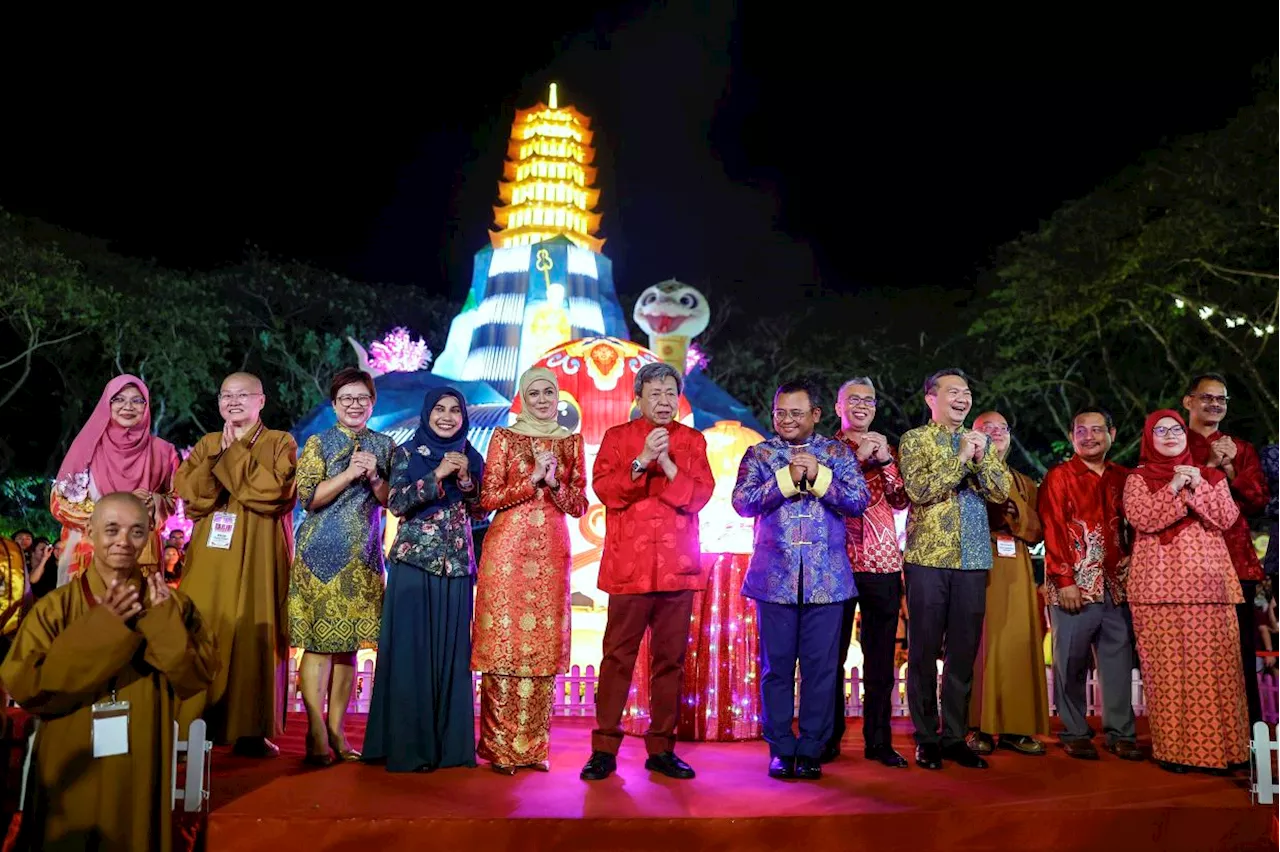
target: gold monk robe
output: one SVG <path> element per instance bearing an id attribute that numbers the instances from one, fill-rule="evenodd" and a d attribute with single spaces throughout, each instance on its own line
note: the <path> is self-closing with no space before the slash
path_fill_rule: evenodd
<path id="1" fill-rule="evenodd" d="M 40 719 L 23 816 L 19 848 L 53 850 L 169 850 L 172 844 L 170 772 L 176 701 L 206 689 L 219 666 L 212 638 L 189 599 L 179 590 L 158 607 L 143 609 L 132 630 L 121 619 L 86 597 L 83 579 L 54 590 L 37 602 L 19 629 L 14 644 L 0 668 L 0 679 L 18 704 Z M 113 683 L 119 701 L 129 701 L 128 755 L 92 758 L 92 704 L 110 700 Z M 95 600 L 108 591 L 99 573 L 91 568 L 84 575 Z M 145 593 L 146 585 L 139 570 L 132 580 Z"/>
<path id="2" fill-rule="evenodd" d="M 296 442 L 288 433 L 266 429 L 259 424 L 224 452 L 220 452 L 221 432 L 204 435 L 178 470 L 175 483 L 189 519 L 194 521 L 181 587 L 198 609 L 213 633 L 222 666 L 208 692 L 184 701 L 179 715 L 183 731 L 194 719 L 203 717 L 209 725 L 209 738 L 218 744 L 230 744 L 242 737 L 273 737 L 283 730 L 287 669 L 287 596 L 293 547 L 291 514 L 295 503 Z M 228 548 L 209 546 L 215 515 L 234 514 L 234 528 Z"/>
<path id="3" fill-rule="evenodd" d="M 1043 645 L 1041 607 L 1028 548 L 1043 539 L 1043 530 L 1036 511 L 1037 487 L 1030 478 L 1011 468 L 1011 486 L 1007 500 L 1001 504 L 987 503 L 992 542 L 993 562 L 987 580 L 986 605 L 982 641 L 975 666 L 973 691 L 970 706 L 970 726 L 989 734 L 1044 735 L 1049 733 L 1048 700 Z M 1013 556 L 1001 556 L 1012 550 Z"/>

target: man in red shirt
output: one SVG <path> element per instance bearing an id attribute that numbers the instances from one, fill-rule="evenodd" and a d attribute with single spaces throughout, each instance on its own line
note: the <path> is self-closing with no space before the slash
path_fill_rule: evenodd
<path id="1" fill-rule="evenodd" d="M 864 757 L 892 768 L 907 768 L 908 762 L 891 746 L 891 694 L 896 682 L 894 667 L 895 644 L 903 591 L 902 573 L 903 565 L 894 513 L 911 505 L 897 466 L 896 451 L 883 435 L 869 430 L 877 410 L 877 394 L 870 377 L 857 377 L 846 382 L 838 391 L 835 408 L 841 419 L 841 429 L 835 437 L 855 451 L 870 493 L 870 501 L 862 516 L 845 518 L 847 551 L 853 568 L 858 596 L 844 602 L 833 733 L 822 754 L 823 763 L 839 756 L 846 723 L 844 668 L 852 636 L 857 607 L 862 609 L 860 640 L 863 655 L 862 680 L 864 686 L 863 719 Z"/>
<path id="2" fill-rule="evenodd" d="M 1263 571 L 1253 544 L 1248 518 L 1262 513 L 1271 498 L 1257 451 L 1248 441 L 1222 433 L 1219 428 L 1227 412 L 1228 394 L 1224 377 L 1210 373 L 1196 376 L 1189 382 L 1182 403 L 1188 414 L 1188 445 L 1194 461 L 1200 465 L 1219 468 L 1226 474 L 1232 493 L 1240 512 L 1235 524 L 1223 534 L 1244 595 L 1244 602 L 1237 605 L 1243 670 L 1251 724 L 1262 720 L 1256 665 L 1256 647 L 1257 631 L 1253 613 L 1254 600 L 1258 584 L 1263 579 Z"/>
<path id="3" fill-rule="evenodd" d="M 1098 760 L 1086 714 L 1085 685 L 1092 650 L 1096 649 L 1103 699 L 1102 725 L 1108 750 L 1125 761 L 1144 759 L 1136 744 L 1136 726 L 1131 700 L 1131 677 L 1134 655 L 1130 612 L 1126 600 L 1128 561 L 1122 509 L 1123 488 L 1129 471 L 1106 458 L 1116 436 L 1110 414 L 1098 409 L 1084 409 L 1073 417 L 1071 438 L 1075 456 L 1049 471 L 1038 491 L 1037 512 L 1044 528 L 1045 576 L 1052 626 L 1055 700 L 1063 728 L 1059 735 L 1066 753 L 1073 758 Z"/>
<path id="4" fill-rule="evenodd" d="M 606 509 L 606 535 L 597 586 L 610 595 L 596 698 L 598 727 L 593 731 L 591 755 L 579 777 L 590 782 L 606 778 L 616 770 L 616 757 L 623 735 L 620 725 L 638 652 L 645 630 L 649 629 L 652 660 L 650 729 L 644 738 L 648 755 L 645 768 L 680 780 L 694 777 L 694 770 L 674 754 L 674 741 L 694 591 L 705 589 L 707 577 L 701 566 L 698 513 L 712 497 L 714 482 L 702 433 L 676 422 L 683 377 L 670 366 L 660 362 L 644 365 L 635 376 L 635 394 L 642 417 L 609 429 L 604 435 L 593 469 L 592 486 Z"/>

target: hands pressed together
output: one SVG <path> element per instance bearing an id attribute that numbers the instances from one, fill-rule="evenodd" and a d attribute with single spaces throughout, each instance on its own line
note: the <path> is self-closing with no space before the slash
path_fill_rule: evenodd
<path id="1" fill-rule="evenodd" d="M 535 454 L 535 468 L 531 476 L 531 481 L 535 486 L 542 483 L 551 488 L 556 488 L 560 485 L 557 478 L 558 468 L 558 460 L 554 453 L 546 451 Z"/>
<path id="2" fill-rule="evenodd" d="M 366 479 L 375 484 L 380 478 L 377 472 L 377 462 L 376 457 L 373 453 L 357 450 L 352 455 L 346 472 L 350 480 Z"/>
<path id="3" fill-rule="evenodd" d="M 656 461 L 669 478 L 673 478 L 676 472 L 676 467 L 670 456 L 670 435 L 665 427 L 655 427 L 646 437 L 644 447 L 637 459 L 646 467 Z"/>
<path id="4" fill-rule="evenodd" d="M 1189 488 L 1193 491 L 1199 487 L 1203 481 L 1202 475 L 1199 468 L 1193 465 L 1178 465 L 1174 467 L 1175 474 L 1168 485 L 1172 494 L 1176 494 L 1184 488 Z"/>
<path id="5" fill-rule="evenodd" d="M 789 464 L 792 480 L 797 483 L 803 480 L 812 483 L 816 481 L 818 473 L 818 460 L 814 455 L 808 452 L 801 451 L 793 455 Z"/>
<path id="6" fill-rule="evenodd" d="M 872 432 L 867 432 L 859 437 L 859 442 L 856 455 L 860 463 L 871 461 L 881 465 L 889 463 L 892 459 L 888 446 L 888 441 L 884 435 Z"/>
<path id="7" fill-rule="evenodd" d="M 984 433 L 973 430 L 969 430 L 962 435 L 958 458 L 963 462 L 973 461 L 981 462 L 985 454 L 988 438 Z"/>
<path id="8" fill-rule="evenodd" d="M 129 621 L 140 613 L 143 609 L 138 589 L 130 583 L 123 583 L 117 580 L 112 580 L 106 594 L 98 603 L 114 615 L 125 621 Z M 154 571 L 146 577 L 144 582 L 148 592 L 148 605 L 153 608 L 170 599 L 172 595 L 172 591 L 165 581 L 160 571 Z"/>
<path id="9" fill-rule="evenodd" d="M 435 470 L 436 481 L 442 481 L 450 476 L 456 476 L 458 487 L 464 491 L 471 491 L 473 484 L 469 469 L 469 461 L 465 453 L 453 452 L 447 452 Z"/>

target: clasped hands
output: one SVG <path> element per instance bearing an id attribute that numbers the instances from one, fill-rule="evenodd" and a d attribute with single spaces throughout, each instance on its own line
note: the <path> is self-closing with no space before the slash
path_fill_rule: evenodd
<path id="1" fill-rule="evenodd" d="M 988 438 L 986 434 L 973 430 L 964 433 L 961 437 L 961 441 L 958 458 L 963 462 L 981 462 L 985 454 Z"/>
<path id="2" fill-rule="evenodd" d="M 789 469 L 792 480 L 797 484 L 804 480 L 810 483 L 816 482 L 819 466 L 817 458 L 811 453 L 802 451 L 794 454 L 789 463 Z"/>
<path id="3" fill-rule="evenodd" d="M 1232 467 L 1237 454 L 1237 448 L 1233 439 L 1224 435 L 1210 445 L 1210 455 L 1206 463 L 1206 467 L 1217 468 L 1228 468 Z"/>
<path id="4" fill-rule="evenodd" d="M 356 450 L 352 455 L 346 473 L 351 482 L 361 479 L 366 479 L 375 484 L 379 480 L 376 457 L 370 452 Z"/>
<path id="5" fill-rule="evenodd" d="M 114 579 L 110 583 L 107 593 L 99 602 L 104 608 L 124 621 L 128 621 L 138 615 L 143 609 L 139 596 L 139 590 L 130 583 L 124 583 Z M 171 590 L 163 578 L 161 571 L 157 569 L 148 575 L 144 582 L 148 589 L 148 604 L 153 608 L 171 598 Z"/>
<path id="6" fill-rule="evenodd" d="M 1198 467 L 1193 465 L 1175 465 L 1174 470 L 1174 475 L 1169 484 L 1171 493 L 1176 494 L 1184 488 L 1189 488 L 1193 491 L 1201 485 L 1203 481 L 1202 475 Z"/>
<path id="7" fill-rule="evenodd" d="M 450 476 L 456 475 L 458 487 L 464 491 L 469 491 L 473 487 L 469 469 L 469 461 L 465 453 L 453 452 L 447 452 L 435 470 L 435 476 L 437 481 L 441 482 Z"/>
<path id="8" fill-rule="evenodd" d="M 883 434 L 869 432 L 859 436 L 856 455 L 860 464 L 871 460 L 881 465 L 887 464 L 893 460 L 889 452 L 887 440 Z"/>
<path id="9" fill-rule="evenodd" d="M 549 451 L 534 454 L 534 470 L 530 478 L 531 483 L 535 486 L 542 483 L 553 489 L 557 488 L 559 484 L 557 477 L 558 467 L 558 460 L 554 453 Z"/>
<path id="10" fill-rule="evenodd" d="M 645 469 L 656 460 L 666 476 L 670 479 L 674 478 L 677 469 L 669 454 L 670 446 L 670 435 L 665 427 L 656 427 L 647 434 L 644 446 L 637 459 Z"/>

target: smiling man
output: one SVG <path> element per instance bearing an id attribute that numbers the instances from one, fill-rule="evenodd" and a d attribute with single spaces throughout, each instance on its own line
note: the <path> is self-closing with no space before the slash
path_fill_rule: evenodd
<path id="1" fill-rule="evenodd" d="M 754 546 L 741 594 L 756 601 L 763 672 L 760 686 L 764 736 L 770 747 L 770 778 L 815 780 L 821 777 L 820 757 L 832 735 L 831 699 L 836 690 L 837 666 L 843 603 L 858 594 L 845 542 L 845 517 L 861 516 L 870 498 L 855 453 L 841 442 L 814 432 L 821 415 L 818 390 L 812 382 L 800 381 L 781 384 L 774 397 L 773 417 L 777 437 L 749 448 L 741 461 L 732 500 L 737 513 L 754 519 Z M 800 673 L 799 738 L 792 731 L 797 662 Z"/>
<path id="2" fill-rule="evenodd" d="M 952 367 L 931 375 L 924 384 L 924 397 L 932 416 L 930 422 L 903 435 L 900 447 L 900 468 L 911 506 L 908 514 L 905 565 L 909 624 L 908 703 L 915 730 L 917 764 L 926 769 L 941 769 L 943 756 L 968 768 L 986 768 L 987 763 L 965 745 L 974 664 L 980 643 L 986 599 L 986 575 L 992 565 L 992 551 L 986 503 L 1003 504 L 1009 495 L 1010 474 L 999 454 L 991 449 L 989 436 L 963 427 L 974 401 L 964 373 Z M 946 657 L 941 696 L 942 719 L 939 727 L 936 663 L 945 646 Z"/>
<path id="3" fill-rule="evenodd" d="M 204 616 L 216 638 L 222 669 L 209 690 L 183 703 L 181 725 L 203 716 L 209 725 L 209 738 L 220 744 L 234 743 L 238 754 L 259 757 L 274 756 L 279 751 L 269 738 L 282 732 L 288 646 L 286 605 L 293 545 L 291 514 L 295 504 L 296 443 L 289 433 L 267 429 L 259 417 L 266 400 L 260 380 L 248 373 L 235 373 L 225 379 L 217 399 L 225 428 L 202 437 L 178 471 L 174 483 L 194 526 L 188 547 L 182 587 Z"/>
<path id="4" fill-rule="evenodd" d="M 1241 645 L 1241 655 L 1251 724 L 1262 720 L 1256 669 L 1256 643 L 1258 633 L 1253 612 L 1255 593 L 1264 573 L 1250 533 L 1249 518 L 1262 514 L 1271 498 L 1258 453 L 1249 441 L 1222 433 L 1220 426 L 1226 416 L 1229 398 L 1224 376 L 1209 372 L 1195 377 L 1189 382 L 1182 403 L 1188 414 L 1188 446 L 1195 463 L 1211 468 L 1219 468 L 1225 473 L 1239 511 L 1238 519 L 1223 534 L 1244 595 L 1244 603 L 1237 606 Z"/>
<path id="5" fill-rule="evenodd" d="M 13 647 L 0 668 L 0 678 L 18 704 L 39 719 L 18 848 L 72 850 L 108 849 L 167 850 L 172 836 L 170 795 L 175 701 L 207 687 L 219 664 L 210 636 L 194 606 L 182 592 L 169 589 L 158 571 L 143 577 L 138 560 L 151 533 L 150 513 L 141 501 L 129 492 L 114 492 L 99 498 L 86 529 L 93 543 L 93 561 L 74 581 L 54 590 L 37 602 L 18 630 Z"/>
<path id="6" fill-rule="evenodd" d="M 613 774 L 623 735 L 620 725 L 640 644 L 648 629 L 652 659 L 650 727 L 644 738 L 648 756 L 644 767 L 675 779 L 694 778 L 694 770 L 674 753 L 675 733 L 694 592 L 706 587 L 707 575 L 701 564 L 698 512 L 707 504 L 715 488 L 703 434 L 676 421 L 683 378 L 673 367 L 661 362 L 646 364 L 635 375 L 634 390 L 641 417 L 608 430 L 603 437 L 592 474 L 592 486 L 606 509 L 605 540 L 597 584 L 609 597 L 596 703 L 597 726 L 592 735 L 592 752 L 579 777 L 596 782 Z"/>

